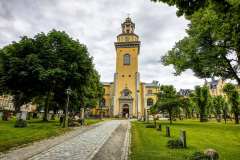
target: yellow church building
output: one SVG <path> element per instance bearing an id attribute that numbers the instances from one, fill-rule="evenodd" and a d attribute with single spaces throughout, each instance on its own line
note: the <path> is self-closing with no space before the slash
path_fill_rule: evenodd
<path id="1" fill-rule="evenodd" d="M 140 49 L 141 43 L 138 35 L 134 33 L 135 25 L 129 17 L 121 24 L 122 31 L 117 37 L 117 41 L 114 43 L 116 51 L 116 70 L 114 74 L 114 82 L 104 82 L 103 84 L 105 92 L 103 99 L 103 103 L 102 108 L 97 107 L 96 111 L 98 115 L 103 110 L 105 116 L 118 117 L 140 117 L 144 116 L 146 111 L 155 103 L 157 98 L 155 93 L 159 92 L 159 85 L 157 81 L 153 81 L 152 83 L 145 83 L 140 81 L 140 74 L 138 70 L 138 58 L 140 53 Z"/>

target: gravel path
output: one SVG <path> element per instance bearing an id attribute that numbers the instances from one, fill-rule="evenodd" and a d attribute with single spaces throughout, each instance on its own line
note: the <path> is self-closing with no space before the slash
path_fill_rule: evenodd
<path id="1" fill-rule="evenodd" d="M 126 129 L 129 123 L 127 120 L 111 120 L 113 121 L 108 121 L 88 127 L 78 129 L 75 131 L 73 131 L 68 134 L 63 136 L 57 137 L 53 139 L 41 141 L 29 146 L 12 151 L 6 154 L 0 156 L 1 160 L 51 160 L 90 160 L 94 158 L 96 160 L 96 155 L 101 156 L 100 152 L 105 150 L 107 145 L 110 141 L 119 141 L 124 142 L 125 136 L 128 130 Z M 118 152 L 113 151 L 112 153 L 116 153 L 118 158 L 120 154 L 125 153 L 126 149 L 121 149 L 125 152 Z M 114 145 L 109 145 L 114 150 L 113 146 L 118 144 L 113 142 Z"/>

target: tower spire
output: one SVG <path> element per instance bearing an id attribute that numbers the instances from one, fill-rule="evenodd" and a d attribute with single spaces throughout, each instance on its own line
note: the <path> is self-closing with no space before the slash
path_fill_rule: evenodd
<path id="1" fill-rule="evenodd" d="M 135 25 L 132 21 L 130 17 L 130 14 L 128 14 L 127 18 L 125 20 L 122 24 L 122 33 L 125 34 L 130 34 L 134 33 L 135 27 Z"/>

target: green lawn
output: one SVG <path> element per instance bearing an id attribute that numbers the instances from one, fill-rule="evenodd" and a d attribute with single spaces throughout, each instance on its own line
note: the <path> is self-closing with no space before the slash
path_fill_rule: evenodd
<path id="1" fill-rule="evenodd" d="M 165 137 L 165 126 L 170 124 L 165 121 L 157 122 L 162 124 L 163 129 L 162 133 L 153 128 L 145 128 L 145 123 L 136 121 L 132 122 L 132 130 L 131 128 L 132 135 L 132 139 L 131 150 L 132 154 L 130 156 L 132 160 L 154 160 L 158 159 L 163 160 L 184 160 L 188 159 L 189 155 L 196 151 L 203 151 L 204 149 L 211 148 L 215 149 L 219 152 L 221 160 L 239 160 L 240 154 L 240 125 L 236 125 L 232 123 L 226 125 L 222 123 L 213 122 L 202 123 L 192 120 L 187 120 L 183 121 L 179 121 L 175 122 L 170 126 L 171 132 L 171 137 L 178 138 L 181 130 L 186 130 L 187 134 L 187 141 L 188 149 L 170 149 L 166 147 L 167 142 L 170 138 Z"/>
<path id="2" fill-rule="evenodd" d="M 104 121 L 104 119 L 100 120 L 101 119 L 86 119 L 85 121 L 86 125 L 91 125 Z"/>
<path id="3" fill-rule="evenodd" d="M 32 120 L 28 121 L 28 127 L 24 128 L 14 128 L 15 120 L 8 121 L 4 121 L 0 120 L 0 152 L 6 151 L 13 147 L 15 147 L 35 141 L 59 135 L 71 130 L 71 128 L 65 129 L 59 126 L 59 122 L 58 120 L 47 122 L 43 122 L 40 120 Z M 91 125 L 100 122 L 100 120 L 98 119 L 86 119 L 86 121 L 87 125 Z"/>

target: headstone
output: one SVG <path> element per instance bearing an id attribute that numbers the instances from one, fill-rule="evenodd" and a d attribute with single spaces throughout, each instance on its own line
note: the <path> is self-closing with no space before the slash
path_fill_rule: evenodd
<path id="1" fill-rule="evenodd" d="M 18 120 L 21 119 L 21 113 L 17 113 L 16 116 L 17 121 Z"/>
<path id="2" fill-rule="evenodd" d="M 162 127 L 160 123 L 159 125 L 158 128 L 159 126 L 158 130 L 161 131 L 162 131 Z"/>
<path id="3" fill-rule="evenodd" d="M 27 113 L 28 112 L 25 111 L 21 112 L 21 118 L 22 120 L 26 120 L 27 118 Z"/>
<path id="4" fill-rule="evenodd" d="M 50 121 L 52 116 L 52 114 L 48 113 L 47 116 L 47 120 Z"/>
<path id="5" fill-rule="evenodd" d="M 180 134 L 180 141 L 182 142 L 183 146 L 183 148 L 186 148 L 187 147 L 186 140 L 186 131 L 181 131 Z"/>
<path id="6" fill-rule="evenodd" d="M 166 137 L 170 137 L 170 127 L 166 126 Z"/>

